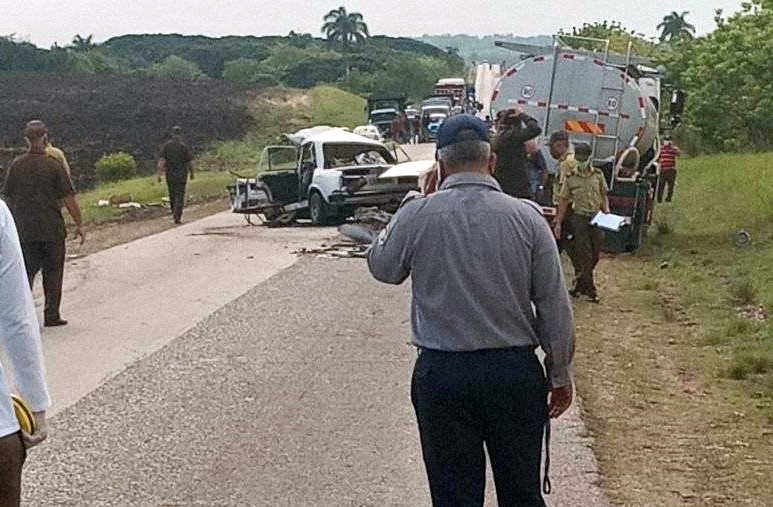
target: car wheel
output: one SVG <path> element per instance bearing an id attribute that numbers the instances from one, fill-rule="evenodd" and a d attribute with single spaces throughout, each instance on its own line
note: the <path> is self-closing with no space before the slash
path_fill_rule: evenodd
<path id="1" fill-rule="evenodd" d="M 320 226 L 328 224 L 330 212 L 329 207 L 323 198 L 321 194 L 317 192 L 313 192 L 310 197 L 309 204 L 310 217 L 313 225 L 317 225 Z"/>

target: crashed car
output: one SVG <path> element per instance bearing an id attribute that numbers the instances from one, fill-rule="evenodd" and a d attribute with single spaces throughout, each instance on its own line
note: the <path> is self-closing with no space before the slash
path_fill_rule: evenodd
<path id="1" fill-rule="evenodd" d="M 382 143 L 350 132 L 344 129 L 329 127 L 316 127 L 285 136 L 289 144 L 265 148 L 257 176 L 253 178 L 239 178 L 229 189 L 233 213 L 260 215 L 270 225 L 289 223 L 298 218 L 310 218 L 315 226 L 341 222 L 352 216 L 357 208 L 364 206 L 375 206 L 387 210 L 395 210 L 407 192 L 418 189 L 418 179 L 413 176 L 399 176 L 392 178 L 380 178 L 396 161 L 396 156 Z"/>

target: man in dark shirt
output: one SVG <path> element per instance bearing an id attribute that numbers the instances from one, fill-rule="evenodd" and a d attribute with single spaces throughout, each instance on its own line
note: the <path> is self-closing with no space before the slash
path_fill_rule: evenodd
<path id="1" fill-rule="evenodd" d="M 530 198 L 529 177 L 529 170 L 527 164 L 525 142 L 537 136 L 542 132 L 536 120 L 528 115 L 518 108 L 499 112 L 497 124 L 497 136 L 493 145 L 497 158 L 494 176 L 506 194 L 520 198 Z"/>
<path id="2" fill-rule="evenodd" d="M 194 180 L 194 172 L 192 163 L 193 157 L 191 150 L 181 139 L 182 129 L 176 126 L 172 130 L 172 138 L 162 146 L 158 163 L 158 181 L 161 182 L 161 175 L 165 173 L 171 210 L 175 224 L 180 224 L 185 200 L 185 193 L 188 176 L 190 173 L 190 179 Z"/>
<path id="3" fill-rule="evenodd" d="M 20 239 L 28 277 L 31 287 L 38 271 L 42 270 L 45 299 L 44 326 L 60 326 L 68 323 L 60 317 L 60 309 L 65 253 L 66 228 L 61 212 L 61 206 L 63 202 L 76 225 L 76 236 L 80 238 L 81 244 L 85 241 L 85 234 L 82 226 L 80 209 L 74 195 L 74 190 L 69 176 L 60 162 L 46 154 L 48 139 L 46 126 L 40 121 L 36 120 L 28 123 L 23 133 L 29 142 L 29 151 L 13 161 L 9 169 L 2 193 L 14 218 Z"/>

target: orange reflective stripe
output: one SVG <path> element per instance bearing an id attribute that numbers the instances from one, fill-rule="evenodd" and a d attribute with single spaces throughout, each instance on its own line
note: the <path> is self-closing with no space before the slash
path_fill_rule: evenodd
<path id="1" fill-rule="evenodd" d="M 565 120 L 565 130 L 569 132 L 574 132 L 598 135 L 604 133 L 605 129 L 605 125 L 591 122 L 572 120 Z"/>

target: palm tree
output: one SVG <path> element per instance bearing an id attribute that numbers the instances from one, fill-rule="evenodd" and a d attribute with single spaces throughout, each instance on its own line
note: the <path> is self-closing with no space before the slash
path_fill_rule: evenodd
<path id="1" fill-rule="evenodd" d="M 684 11 L 680 14 L 673 10 L 670 14 L 664 17 L 662 22 L 656 28 L 662 31 L 660 37 L 660 42 L 671 41 L 678 39 L 692 39 L 695 31 L 695 26 L 687 22 L 685 17 L 690 11 Z"/>
<path id="2" fill-rule="evenodd" d="M 324 24 L 320 30 L 326 34 L 327 39 L 332 42 L 339 42 L 346 47 L 353 43 L 360 44 L 369 36 L 368 28 L 366 24 L 363 20 L 362 14 L 354 12 L 350 13 L 342 6 L 327 13 L 323 18 Z"/>
<path id="3" fill-rule="evenodd" d="M 72 41 L 71 46 L 75 51 L 80 52 L 84 52 L 90 50 L 96 46 L 92 41 L 94 35 L 89 35 L 84 38 L 79 34 L 74 37 Z"/>

